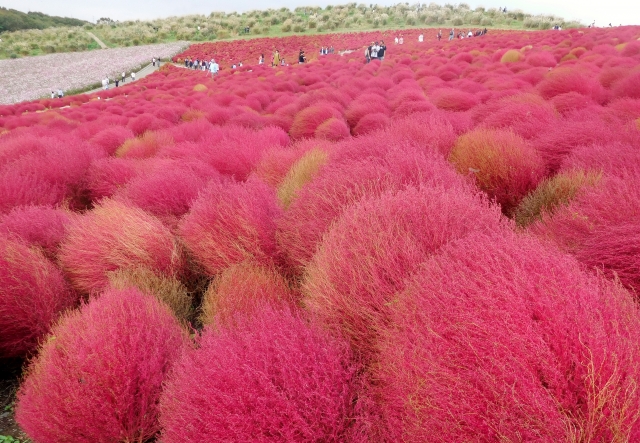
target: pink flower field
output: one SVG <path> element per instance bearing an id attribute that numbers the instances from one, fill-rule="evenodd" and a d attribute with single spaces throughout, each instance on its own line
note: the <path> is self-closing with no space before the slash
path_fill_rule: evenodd
<path id="1" fill-rule="evenodd" d="M 107 75 L 113 80 L 115 75 L 119 75 L 125 70 L 128 76 L 131 69 L 138 68 L 151 62 L 152 57 L 168 58 L 179 52 L 188 45 L 184 42 L 131 47 L 106 49 L 97 51 L 52 54 L 27 58 L 0 60 L 0 72 L 3 80 L 0 86 L 0 104 L 9 104 L 46 97 L 50 97 L 51 91 L 79 89 L 100 82 Z"/>
<path id="2" fill-rule="evenodd" d="M 360 48 L 382 38 L 388 43 L 384 60 L 365 62 L 364 48 L 350 53 L 312 56 L 307 64 L 291 63 L 300 46 L 309 54 L 325 44 L 315 36 L 196 44 L 174 59 L 215 57 L 224 62 L 218 75 L 167 65 L 143 80 L 107 91 L 0 106 L 0 361 L 26 361 L 15 407 L 15 419 L 33 443 L 153 442 L 171 443 L 258 442 L 539 442 L 636 443 L 640 434 L 640 27 L 529 32 L 499 31 L 454 41 L 437 41 L 433 30 L 404 31 L 404 45 L 393 44 L 394 32 L 349 34 L 335 41 L 336 50 Z M 257 65 L 258 56 L 277 47 L 290 61 L 290 66 Z M 102 75 L 101 58 L 83 71 Z M 226 61 L 245 60 L 244 67 L 232 70 Z"/>

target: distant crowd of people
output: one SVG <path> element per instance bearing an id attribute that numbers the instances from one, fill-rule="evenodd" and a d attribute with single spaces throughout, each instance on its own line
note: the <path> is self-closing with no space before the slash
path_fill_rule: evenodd
<path id="1" fill-rule="evenodd" d="M 452 28 L 449 33 L 449 41 L 451 41 L 455 38 L 460 39 L 476 37 L 482 36 L 488 33 L 487 28 L 474 30 L 469 29 L 467 33 L 463 30 L 459 30 L 456 34 L 455 28 Z M 442 38 L 442 32 L 440 29 L 436 35 L 437 40 L 440 41 Z"/>

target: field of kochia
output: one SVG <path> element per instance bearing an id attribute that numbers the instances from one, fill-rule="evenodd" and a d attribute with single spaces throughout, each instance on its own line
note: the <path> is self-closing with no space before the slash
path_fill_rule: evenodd
<path id="1" fill-rule="evenodd" d="M 216 76 L 170 65 L 134 84 L 98 93 L 0 107 L 0 359 L 25 359 L 25 370 L 15 404 L 15 419 L 34 443 L 156 442 L 163 443 L 264 442 L 640 442 L 640 141 L 640 27 L 499 33 L 448 42 L 420 30 L 404 32 L 404 45 L 393 45 L 393 34 L 345 34 L 342 45 L 357 49 L 383 37 L 388 47 L 384 61 L 365 62 L 363 49 L 342 55 L 316 55 L 325 42 L 316 36 L 194 45 L 178 58 L 218 58 L 223 70 Z M 261 52 L 268 60 L 276 47 L 292 66 L 256 65 Z M 310 56 L 309 64 L 292 64 L 300 47 Z M 228 69 L 237 60 L 245 60 L 243 68 Z"/>

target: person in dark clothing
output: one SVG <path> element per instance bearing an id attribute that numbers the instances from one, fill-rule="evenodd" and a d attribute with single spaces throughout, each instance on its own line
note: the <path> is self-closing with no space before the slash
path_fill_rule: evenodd
<path id="1" fill-rule="evenodd" d="M 386 46 L 383 40 L 381 40 L 378 51 L 378 59 L 381 61 L 385 60 L 384 59 L 385 54 L 386 50 Z"/>
<path id="2" fill-rule="evenodd" d="M 306 58 L 303 50 L 301 49 L 300 48 L 299 55 L 299 63 L 301 64 L 305 62 L 306 60 Z"/>

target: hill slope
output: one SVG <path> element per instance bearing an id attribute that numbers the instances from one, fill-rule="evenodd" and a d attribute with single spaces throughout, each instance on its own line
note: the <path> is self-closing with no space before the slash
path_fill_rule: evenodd
<path id="1" fill-rule="evenodd" d="M 391 29 L 405 29 L 435 27 L 444 29 L 452 27 L 502 29 L 551 29 L 555 24 L 564 28 L 581 27 L 580 23 L 567 21 L 552 15 L 532 15 L 519 10 L 504 11 L 499 9 L 478 7 L 474 9 L 464 3 L 443 6 L 433 3 L 428 6 L 399 4 L 387 7 L 351 3 L 347 5 L 320 7 L 299 7 L 292 10 L 285 8 L 235 13 L 212 12 L 208 15 L 191 15 L 144 21 L 106 22 L 84 26 L 110 47 L 136 46 L 157 43 L 165 43 L 180 40 L 197 42 L 259 37 L 273 37 Z M 22 31 L 4 34 L 0 46 L 0 59 L 57 52 L 83 51 L 97 48 L 81 29 L 52 28 L 46 31 Z"/>
<path id="2" fill-rule="evenodd" d="M 17 10 L 0 7 L 0 32 L 24 30 L 29 29 L 42 29 L 63 26 L 81 26 L 88 23 L 82 20 L 65 17 L 51 16 L 38 12 L 29 12 L 25 13 Z"/>

